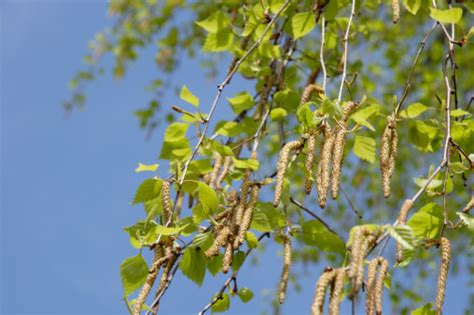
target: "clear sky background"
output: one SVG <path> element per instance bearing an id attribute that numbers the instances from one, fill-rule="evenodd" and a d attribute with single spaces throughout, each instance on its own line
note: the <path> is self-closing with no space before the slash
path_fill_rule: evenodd
<path id="1" fill-rule="evenodd" d="M 136 254 L 122 228 L 143 217 L 143 209 L 129 205 L 137 186 L 146 176 L 133 171 L 139 162 L 153 164 L 160 150 L 162 129 L 157 130 L 151 141 L 145 141 L 145 132 L 139 128 L 133 111 L 148 102 L 151 96 L 142 89 L 158 74 L 151 64 L 151 51 L 144 52 L 145 57 L 135 64 L 124 80 L 118 81 L 106 75 L 87 88 L 88 101 L 84 112 L 76 112 L 66 120 L 60 103 L 70 95 L 66 83 L 80 66 L 88 40 L 110 23 L 106 15 L 106 0 L 0 0 L 0 41 L 1 163 L 1 203 L 0 314 L 125 314 L 118 267 L 124 258 Z M 237 298 L 232 299 L 231 314 L 253 314 L 269 309 L 268 301 L 261 297 L 278 282 L 281 264 L 278 248 L 270 247 L 265 252 L 265 267 L 245 267 L 239 277 L 239 286 L 249 286 L 257 295 L 250 304 L 244 304 Z M 200 289 L 179 273 L 162 301 L 161 314 L 194 314 L 206 304 L 225 280 L 224 276 L 208 277 Z M 312 297 L 314 284 L 324 266 L 314 266 L 302 278 L 302 292 L 290 293 L 287 305 L 283 307 L 283 314 L 307 314 Z M 184 83 L 201 98 L 201 104 L 209 104 L 215 90 L 216 82 L 204 80 L 195 63 L 184 61 L 189 70 L 179 70 L 174 79 L 177 83 Z M 467 304 L 466 278 L 449 280 L 445 314 L 460 314 Z M 171 92 L 162 104 L 180 103 L 178 98 Z M 236 91 L 236 80 L 226 92 L 228 96 Z"/>

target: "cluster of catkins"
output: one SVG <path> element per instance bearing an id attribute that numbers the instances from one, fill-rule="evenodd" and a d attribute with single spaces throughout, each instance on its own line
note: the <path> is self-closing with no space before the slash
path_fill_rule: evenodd
<path id="1" fill-rule="evenodd" d="M 148 295 L 150 292 L 161 269 L 163 270 L 155 296 L 159 296 L 166 287 L 170 276 L 171 271 L 175 264 L 179 255 L 180 249 L 175 247 L 174 236 L 168 236 L 166 237 L 160 238 L 159 242 L 153 245 L 154 255 L 153 260 L 144 284 L 136 300 L 133 313 L 135 315 L 139 315 Z M 162 217 L 164 222 L 170 226 L 172 226 L 173 217 L 170 192 L 171 188 L 171 182 L 167 180 L 163 182 L 161 191 Z"/>
<path id="2" fill-rule="evenodd" d="M 320 208 L 325 208 L 327 201 L 327 194 L 331 185 L 331 195 L 333 199 L 337 199 L 339 192 L 339 186 L 344 155 L 348 120 L 353 111 L 357 108 L 358 104 L 353 102 L 346 102 L 342 108 L 342 115 L 334 128 L 331 128 L 329 122 L 325 120 L 316 128 L 311 129 L 304 135 L 304 139 L 291 141 L 286 144 L 280 151 L 277 167 L 276 185 L 273 204 L 276 208 L 280 202 L 283 185 L 283 181 L 289 162 L 291 153 L 298 153 L 306 145 L 306 150 L 305 171 L 306 175 L 305 184 L 305 193 L 310 195 L 313 182 L 313 166 L 315 158 L 316 141 L 319 134 L 322 134 L 322 139 L 316 177 L 316 184 Z M 309 98 L 310 92 L 315 91 L 314 85 L 309 85 L 304 91 L 300 103 L 305 104 Z"/>
<path id="3" fill-rule="evenodd" d="M 258 197 L 261 183 L 251 183 L 251 170 L 246 170 L 242 183 L 239 196 L 237 192 L 233 191 L 229 192 L 226 204 L 227 208 L 214 218 L 216 223 L 213 228 L 214 241 L 211 247 L 204 252 L 205 256 L 209 258 L 216 256 L 220 253 L 220 248 L 224 246 L 223 268 L 223 272 L 227 273 L 232 263 L 233 251 L 238 249 L 244 241 L 253 217 L 253 213 Z M 214 167 L 210 177 L 210 186 L 217 189 L 222 181 L 218 178 L 224 178 L 223 173 L 227 174 L 230 163 L 228 165 L 224 159 L 223 169 L 220 176 L 217 175 L 221 166 L 221 160 L 216 156 Z"/>

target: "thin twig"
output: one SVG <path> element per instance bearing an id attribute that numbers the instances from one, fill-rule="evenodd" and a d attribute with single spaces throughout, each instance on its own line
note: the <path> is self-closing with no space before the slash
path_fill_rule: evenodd
<path id="1" fill-rule="evenodd" d="M 348 46 L 348 39 L 353 18 L 355 15 L 355 10 L 356 0 L 352 0 L 351 9 L 351 11 L 346 31 L 343 40 L 344 45 L 343 62 L 343 70 L 340 87 L 339 90 L 338 99 L 338 103 L 340 103 L 342 98 L 342 93 L 344 85 L 347 72 L 347 68 Z"/>
<path id="2" fill-rule="evenodd" d="M 355 207 L 349 196 L 345 190 L 345 188 L 344 190 L 341 184 L 339 186 L 345 198 L 349 204 L 352 210 L 359 218 L 360 219 L 364 218 L 363 217 L 362 215 Z"/>
<path id="3" fill-rule="evenodd" d="M 321 28 L 321 34 L 320 55 L 320 59 L 321 67 L 323 74 L 323 86 L 322 84 L 323 93 L 326 94 L 327 74 L 324 58 L 325 35 L 325 12 L 324 8 L 322 13 Z"/>

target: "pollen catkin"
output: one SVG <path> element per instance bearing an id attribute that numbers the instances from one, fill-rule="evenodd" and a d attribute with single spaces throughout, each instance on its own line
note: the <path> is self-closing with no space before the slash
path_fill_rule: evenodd
<path id="1" fill-rule="evenodd" d="M 283 265 L 280 283 L 279 296 L 279 303 L 282 304 L 284 303 L 286 296 L 287 287 L 288 283 L 289 273 L 291 265 L 291 260 L 292 250 L 291 239 L 289 236 L 285 236 L 284 238 L 283 261 Z"/>
<path id="2" fill-rule="evenodd" d="M 370 249 L 370 248 L 375 241 L 377 239 L 372 235 L 367 235 L 367 236 L 363 241 L 360 246 L 359 254 L 358 259 L 358 267 L 355 282 L 354 281 L 355 284 L 353 288 L 353 293 L 356 294 L 362 286 L 362 285 L 364 278 L 364 261 Z"/>
<path id="3" fill-rule="evenodd" d="M 170 191 L 171 185 L 170 181 L 165 180 L 162 185 L 161 196 L 163 214 L 163 218 L 164 222 L 165 223 L 169 222 L 172 216 L 171 202 Z"/>
<path id="4" fill-rule="evenodd" d="M 376 274 L 377 269 L 378 265 L 378 259 L 374 259 L 369 262 L 368 267 L 366 286 L 366 314 L 369 315 L 373 315 L 374 309 L 375 296 Z"/>
<path id="5" fill-rule="evenodd" d="M 305 180 L 305 192 L 308 196 L 311 192 L 313 183 L 313 164 L 315 155 L 316 139 L 316 132 L 311 132 L 306 142 L 306 153 L 305 166 L 306 176 L 307 176 Z"/>
<path id="6" fill-rule="evenodd" d="M 451 247 L 450 242 L 446 237 L 441 237 L 440 242 L 441 259 L 441 263 L 438 278 L 437 290 L 436 303 L 436 311 L 438 315 L 441 315 L 445 296 L 445 291 L 451 257 Z"/>
<path id="7" fill-rule="evenodd" d="M 216 188 L 220 188 L 221 184 L 229 172 L 230 169 L 233 163 L 233 160 L 231 156 L 226 156 L 224 159 L 224 161 L 221 173 L 219 175 L 216 180 Z"/>
<path id="8" fill-rule="evenodd" d="M 329 314 L 332 315 L 339 315 L 339 310 L 341 298 L 341 294 L 344 286 L 345 276 L 345 272 L 344 268 L 340 268 L 336 270 L 336 273 L 333 286 L 329 304 Z"/>
<path id="9" fill-rule="evenodd" d="M 381 151 L 380 166 L 382 181 L 382 185 L 385 198 L 388 198 L 390 194 L 390 184 L 391 178 L 395 169 L 396 158 L 398 151 L 398 135 L 396 129 L 396 119 L 392 116 L 387 116 L 388 121 L 387 125 L 384 130 L 382 137 L 381 144 Z"/>
<path id="10" fill-rule="evenodd" d="M 297 140 L 289 142 L 281 149 L 277 166 L 276 185 L 273 204 L 274 207 L 277 207 L 280 201 L 282 192 L 283 185 L 283 181 L 287 168 L 289 160 L 290 154 L 292 151 L 300 149 L 302 145 L 301 141 Z"/>
<path id="11" fill-rule="evenodd" d="M 249 202 L 245 211 L 243 215 L 241 223 L 239 227 L 238 235 L 235 240 L 233 246 L 236 250 L 244 241 L 246 233 L 248 230 L 252 221 L 254 208 L 257 201 L 260 188 L 259 185 L 252 185 L 251 190 Z"/>
<path id="12" fill-rule="evenodd" d="M 215 160 L 213 168 L 210 174 L 210 177 L 209 186 L 214 189 L 216 188 L 217 177 L 220 169 L 222 165 L 222 156 L 218 153 L 214 153 L 214 158 Z"/>
<path id="13" fill-rule="evenodd" d="M 219 251 L 220 247 L 221 247 L 225 244 L 230 233 L 230 231 L 229 227 L 225 226 L 218 232 L 217 236 L 214 241 L 213 245 L 207 250 L 204 253 L 207 258 L 209 258 L 217 255 Z"/>
<path id="14" fill-rule="evenodd" d="M 151 267 L 149 270 L 148 274 L 139 294 L 136 300 L 134 308 L 133 315 L 140 315 L 141 309 L 157 277 L 159 270 L 161 266 L 167 259 L 167 257 L 163 257 L 163 250 L 160 244 L 155 249 L 155 253 L 153 258 L 153 262 Z"/>
<path id="15" fill-rule="evenodd" d="M 381 257 L 378 258 L 378 262 L 380 265 L 380 267 L 375 287 L 375 309 L 376 315 L 381 315 L 382 313 L 382 305 L 383 291 L 384 281 L 387 273 L 388 267 L 388 262 L 385 258 Z"/>
<path id="16" fill-rule="evenodd" d="M 399 213 L 399 218 L 398 216 L 397 224 L 401 225 L 406 224 L 406 220 L 409 212 L 413 205 L 413 201 L 411 199 L 407 199 L 403 204 Z M 399 243 L 397 241 L 396 246 L 396 258 L 398 263 L 402 262 L 403 256 L 403 246 Z"/>
<path id="17" fill-rule="evenodd" d="M 400 9 L 399 0 L 391 0 L 392 8 L 392 20 L 395 24 L 399 21 L 400 15 Z"/>
<path id="18" fill-rule="evenodd" d="M 320 158 L 318 166 L 317 175 L 317 187 L 319 204 L 321 208 L 325 207 L 327 200 L 327 194 L 330 182 L 330 168 L 331 156 L 334 144 L 334 136 L 328 123 L 322 125 L 324 139 L 321 145 Z"/>
<path id="19" fill-rule="evenodd" d="M 223 265 L 222 270 L 224 274 L 227 274 L 228 270 L 232 263 L 233 253 L 233 244 L 230 242 L 228 242 L 225 249 L 223 260 Z"/>
<path id="20" fill-rule="evenodd" d="M 232 219 L 232 233 L 237 234 L 240 225 L 242 220 L 242 217 L 247 205 L 248 193 L 251 183 L 250 179 L 251 177 L 251 172 L 250 170 L 246 170 L 241 186 L 241 192 L 240 201 Z"/>
<path id="21" fill-rule="evenodd" d="M 313 92 L 324 93 L 324 90 L 319 86 L 315 84 L 308 84 L 304 89 L 302 95 L 300 99 L 300 105 L 307 103 L 310 99 Z"/>
<path id="22" fill-rule="evenodd" d="M 325 271 L 320 277 L 317 283 L 313 300 L 311 307 L 311 315 L 323 315 L 324 302 L 327 288 L 334 280 L 336 274 L 336 270 L 330 269 Z"/>
<path id="23" fill-rule="evenodd" d="M 166 264 L 166 266 L 163 271 L 162 275 L 160 279 L 156 293 L 156 296 L 158 296 L 166 286 L 168 282 L 168 279 L 170 275 L 172 269 L 176 262 L 178 257 L 176 253 L 172 253 Z"/>
<path id="24" fill-rule="evenodd" d="M 338 196 L 340 179 L 343 161 L 344 159 L 344 151 L 346 140 L 347 126 L 349 117 L 353 111 L 357 108 L 358 104 L 353 102 L 348 102 L 344 104 L 342 111 L 342 116 L 335 131 L 333 151 L 332 156 L 332 180 L 331 182 L 332 186 L 331 193 L 332 199 L 336 199 Z"/>

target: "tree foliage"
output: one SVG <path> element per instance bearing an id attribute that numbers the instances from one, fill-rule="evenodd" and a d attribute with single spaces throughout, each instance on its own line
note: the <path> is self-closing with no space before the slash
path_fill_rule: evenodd
<path id="1" fill-rule="evenodd" d="M 284 303 L 289 276 L 295 264 L 324 262 L 329 266 L 318 275 L 313 302 L 307 301 L 313 315 L 323 312 L 325 295 L 329 295 L 329 313 L 337 314 L 341 303 L 356 301 L 365 285 L 367 313 L 381 313 L 383 290 L 388 290 L 393 313 L 429 314 L 442 312 L 447 273 L 459 272 L 472 274 L 474 267 L 472 244 L 474 237 L 472 182 L 474 151 L 474 123 L 470 110 L 474 81 L 471 37 L 474 5 L 468 1 L 393 0 L 389 2 L 350 0 L 308 1 L 275 0 L 245 1 L 238 0 L 186 2 L 182 0 L 120 0 L 110 2 L 109 11 L 114 18 L 113 27 L 97 35 L 85 60 L 90 67 L 72 79 L 73 97 L 65 103 L 67 111 L 84 104 L 86 83 L 102 73 L 100 58 L 106 54 L 113 54 L 115 62 L 112 70 L 116 77 L 122 77 L 144 47 L 157 44 L 155 62 L 161 73 L 147 88 L 157 95 L 145 108 L 135 111 L 141 126 L 151 130 L 159 124 L 167 124 L 159 157 L 168 167 L 168 175 L 156 165 L 139 165 L 136 171 L 154 173 L 137 188 L 133 203 L 144 205 L 143 219 L 126 228 L 132 246 L 140 250 L 138 256 L 126 258 L 121 267 L 122 282 L 129 311 L 138 315 L 142 309 L 155 314 L 178 270 L 200 287 L 205 277 L 223 272 L 231 275 L 202 311 L 222 312 L 231 308 L 235 296 L 248 303 L 254 295 L 250 288 L 235 289 L 239 271 L 247 265 L 247 256 L 268 237 L 284 250 L 281 281 L 275 300 Z M 183 58 L 201 59 L 208 76 L 221 78 L 212 104 L 203 104 L 198 91 L 192 91 L 184 83 L 169 80 Z M 175 84 L 178 88 L 181 106 L 169 106 L 160 102 L 161 96 Z M 415 285 L 420 282 L 437 281 L 436 299 L 424 294 Z M 239 94 L 226 95 L 226 87 L 239 77 L 248 82 Z M 426 262 L 439 264 L 439 277 L 425 270 Z M 225 119 L 216 120 L 214 115 L 227 102 L 229 107 Z M 147 263 L 141 256 L 144 249 L 153 251 L 154 259 Z M 159 121 L 162 110 L 170 115 L 168 121 Z M 137 298 L 129 302 L 130 294 L 137 290 Z M 230 60 L 227 69 L 219 66 Z"/>

